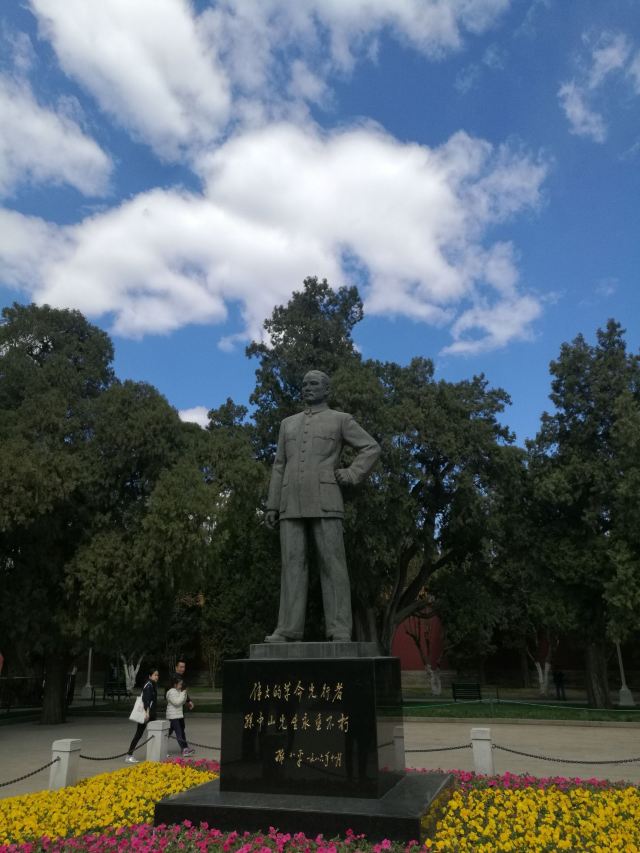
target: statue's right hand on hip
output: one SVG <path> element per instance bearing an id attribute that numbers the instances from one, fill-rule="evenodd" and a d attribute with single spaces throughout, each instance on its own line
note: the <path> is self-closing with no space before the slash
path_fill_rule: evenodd
<path id="1" fill-rule="evenodd" d="M 268 528 L 272 530 L 276 528 L 279 518 L 279 512 L 276 510 L 267 510 L 265 514 L 265 522 Z"/>

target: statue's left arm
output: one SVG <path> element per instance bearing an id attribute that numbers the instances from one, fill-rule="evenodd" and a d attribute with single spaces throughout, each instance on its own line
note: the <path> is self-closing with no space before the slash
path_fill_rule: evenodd
<path id="1" fill-rule="evenodd" d="M 376 464 L 381 452 L 380 446 L 375 439 L 366 432 L 355 420 L 351 415 L 343 420 L 341 431 L 343 442 L 358 451 L 357 456 L 349 467 L 341 470 L 348 477 L 349 485 L 357 485 L 363 482 Z"/>

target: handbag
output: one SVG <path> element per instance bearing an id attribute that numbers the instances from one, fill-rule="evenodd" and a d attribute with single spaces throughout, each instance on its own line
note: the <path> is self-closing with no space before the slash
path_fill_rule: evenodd
<path id="1" fill-rule="evenodd" d="M 129 719 L 139 724 L 144 724 L 146 721 L 146 714 L 142 698 L 142 694 L 136 698 L 132 711 L 129 716 Z"/>

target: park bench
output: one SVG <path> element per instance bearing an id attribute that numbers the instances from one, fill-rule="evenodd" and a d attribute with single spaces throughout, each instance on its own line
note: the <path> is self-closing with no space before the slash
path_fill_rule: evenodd
<path id="1" fill-rule="evenodd" d="M 452 692 L 454 701 L 481 701 L 482 699 L 480 683 L 474 682 L 454 682 L 452 685 Z"/>
<path id="2" fill-rule="evenodd" d="M 124 681 L 118 680 L 108 680 L 104 682 L 103 693 L 103 700 L 109 697 L 120 701 L 120 698 L 126 698 L 130 696 L 129 692 Z"/>

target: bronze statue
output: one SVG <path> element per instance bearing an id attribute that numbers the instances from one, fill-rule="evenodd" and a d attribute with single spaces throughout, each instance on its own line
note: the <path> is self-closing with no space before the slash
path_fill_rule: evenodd
<path id="1" fill-rule="evenodd" d="M 303 639 L 308 587 L 308 548 L 312 539 L 318 558 L 327 638 L 334 641 L 351 640 L 352 624 L 350 585 L 345 554 L 342 523 L 344 508 L 341 486 L 359 484 L 368 476 L 380 454 L 380 445 L 348 414 L 328 408 L 329 376 L 314 369 L 305 375 L 302 386 L 305 411 L 282 420 L 267 502 L 266 523 L 272 530 L 279 522 L 282 565 L 279 617 L 276 630 L 264 640 L 273 643 Z M 349 468 L 338 468 L 343 445 L 351 446 L 359 452 Z"/>

